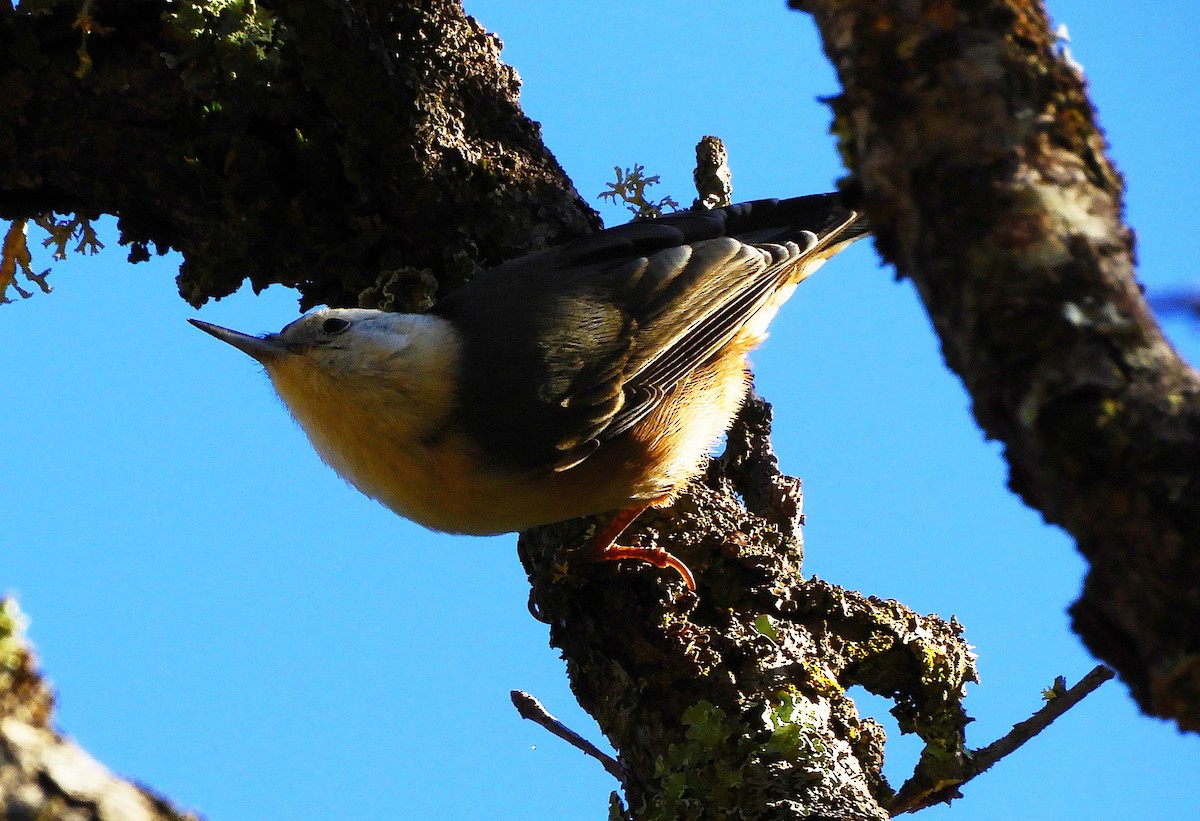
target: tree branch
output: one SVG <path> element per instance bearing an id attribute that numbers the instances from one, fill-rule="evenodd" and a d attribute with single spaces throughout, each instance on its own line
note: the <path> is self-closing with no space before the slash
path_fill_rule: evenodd
<path id="1" fill-rule="evenodd" d="M 903 730 L 919 734 L 931 759 L 952 760 L 965 755 L 963 698 L 966 683 L 976 681 L 974 657 L 957 622 L 919 615 L 897 602 L 862 596 L 816 579 L 801 579 L 798 522 L 802 501 L 799 481 L 781 476 L 770 448 L 771 406 L 751 400 L 730 432 L 725 456 L 712 462 L 703 482 L 694 483 L 670 510 L 643 516 L 634 526 L 685 559 L 699 580 L 698 596 L 688 593 L 678 581 L 647 566 L 616 567 L 576 560 L 570 547 L 582 545 L 587 529 L 575 522 L 523 533 L 518 547 L 532 582 L 537 612 L 551 627 L 551 643 L 562 650 L 575 694 L 621 753 L 628 803 L 636 818 L 715 818 L 736 808 L 745 818 L 802 819 L 815 814 L 832 819 L 882 819 L 894 794 L 882 775 L 883 731 L 876 721 L 860 718 L 845 691 L 858 684 L 897 703 L 894 712 Z M 761 515 L 745 510 L 742 497 Z"/>
<path id="2" fill-rule="evenodd" d="M 624 782 L 626 774 L 618 761 L 605 753 L 574 731 L 567 727 L 547 710 L 536 697 L 523 691 L 513 690 L 510 694 L 514 706 L 522 718 L 532 721 L 590 757 L 595 759 L 620 783 Z"/>
<path id="3" fill-rule="evenodd" d="M 1056 681 L 1044 706 L 1027 719 L 1013 726 L 1013 730 L 993 743 L 972 753 L 971 777 L 982 773 L 1048 727 L 1054 721 L 1080 702 L 1105 682 L 1114 678 L 1113 670 L 1099 664 L 1075 685 L 1068 689 L 1062 679 Z"/>
<path id="4" fill-rule="evenodd" d="M 912 778 L 907 782 L 889 807 L 892 816 L 915 811 L 960 797 L 960 787 L 987 770 L 1047 728 L 1058 718 L 1081 701 L 1114 675 L 1110 669 L 1101 665 L 1096 667 L 1069 690 L 1061 676 L 1056 680 L 1054 686 L 1048 693 L 1046 703 L 1028 719 L 1016 724 L 1010 732 L 996 741 L 955 760 L 955 766 L 948 770 L 943 765 L 926 772 L 920 765 Z"/>
<path id="5" fill-rule="evenodd" d="M 1050 521 L 1070 531 L 1090 566 L 1082 594 L 1071 610 L 1075 629 L 1094 653 L 1116 668 L 1145 712 L 1174 719 L 1182 729 L 1200 730 L 1200 598 L 1194 594 L 1200 567 L 1200 378 L 1167 343 L 1143 299 L 1133 271 L 1133 233 L 1121 223 L 1123 182 L 1104 152 L 1105 144 L 1076 65 L 1061 52 L 1040 1 L 992 0 L 907 4 L 886 0 L 806 0 L 792 5 L 812 12 L 845 91 L 833 103 L 839 144 L 852 174 L 844 186 L 867 206 L 881 253 L 915 283 L 940 338 L 944 357 L 972 395 L 974 416 L 989 437 L 1004 442 L 1012 489 Z"/>
<path id="6" fill-rule="evenodd" d="M 120 231 L 134 261 L 147 258 L 150 246 L 181 251 L 180 292 L 193 305 L 229 294 L 248 279 L 256 291 L 278 282 L 299 288 L 305 304 L 357 305 L 361 301 L 415 310 L 485 267 L 599 227 L 597 215 L 582 201 L 518 105 L 518 79 L 499 59 L 500 44 L 451 0 L 426 3 L 268 2 L 212 6 L 200 1 L 95 0 L 89 4 L 88 64 L 80 63 L 79 3 L 64 0 L 43 13 L 8 9 L 0 19 L 0 123 L 17 124 L 0 128 L 0 217 L 18 219 L 53 211 L 120 215 Z"/>

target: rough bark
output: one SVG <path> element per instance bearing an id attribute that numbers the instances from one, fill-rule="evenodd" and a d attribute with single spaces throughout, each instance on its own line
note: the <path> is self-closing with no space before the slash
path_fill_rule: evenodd
<path id="1" fill-rule="evenodd" d="M 903 801 L 916 803 L 954 782 L 966 754 L 963 731 L 968 719 L 961 705 L 965 684 L 976 679 L 974 659 L 957 623 L 917 614 L 897 602 L 865 597 L 816 579 L 800 578 L 802 501 L 799 481 L 779 474 L 769 443 L 770 406 L 753 398 L 730 431 L 727 452 L 667 511 L 641 517 L 633 528 L 686 560 L 698 580 L 698 595 L 689 594 L 678 579 L 646 566 L 623 569 L 574 561 L 570 548 L 580 546 L 585 531 L 575 522 L 523 534 L 519 548 L 533 584 L 532 610 L 551 627 L 551 643 L 563 651 L 574 692 L 620 753 L 628 806 L 636 819 L 883 819 L 896 795 L 881 774 L 884 732 L 873 720 L 860 718 L 845 690 L 857 684 L 897 702 L 893 712 L 905 732 L 916 732 L 927 744 L 916 774 L 900 791 Z"/>
<path id="2" fill-rule="evenodd" d="M 415 3 L 273 0 L 256 4 L 117 0 L 43 1 L 0 10 L 0 218 L 20 218 L 53 210 L 89 216 L 116 212 L 132 260 L 147 258 L 148 247 L 181 251 L 180 292 L 193 305 L 229 294 L 247 280 L 258 290 L 279 282 L 299 288 L 305 304 L 384 304 L 404 308 L 428 307 L 438 285 L 446 291 L 484 267 L 591 230 L 599 224 L 518 107 L 518 76 L 499 61 L 500 43 L 450 0 Z"/>
<path id="3" fill-rule="evenodd" d="M 941 341 L 944 357 L 972 395 L 974 415 L 987 435 L 1004 443 L 1011 488 L 1047 519 L 1072 534 L 1090 567 L 1081 596 L 1071 609 L 1074 627 L 1094 653 L 1116 669 L 1144 711 L 1175 720 L 1183 730 L 1200 728 L 1200 377 L 1172 350 L 1147 307 L 1135 278 L 1133 232 L 1122 223 L 1123 180 L 1111 163 L 1080 73 L 1054 40 L 1043 4 L 1034 0 L 948 0 L 909 4 L 884 0 L 810 0 L 792 3 L 812 13 L 845 91 L 834 103 L 836 132 L 850 173 L 845 186 L 867 206 L 883 254 L 916 284 Z"/>
<path id="4" fill-rule="evenodd" d="M 304 303 L 422 305 L 491 263 L 593 228 L 597 224 L 517 106 L 515 74 L 498 62 L 498 44 L 451 2 L 275 0 L 257 5 L 137 2 L 42 2 L 43 14 L 0 6 L 0 197 L 0 215 L 21 218 L 48 211 L 117 212 L 135 259 L 150 245 L 182 251 L 181 293 L 195 304 L 227 294 L 246 277 L 257 289 L 276 281 L 299 287 Z M 952 795 L 964 761 L 962 689 L 976 674 L 959 625 L 800 576 L 800 484 L 779 474 L 768 442 L 769 412 L 752 402 L 730 436 L 729 452 L 669 510 L 641 520 L 637 529 L 682 556 L 698 574 L 699 596 L 687 593 L 673 577 L 651 568 L 582 563 L 570 549 L 583 540 L 584 522 L 525 533 L 519 548 L 533 586 L 531 604 L 566 657 L 573 688 L 619 750 L 629 811 L 638 818 L 883 819 L 893 799 L 905 808 Z M 845 690 L 856 683 L 894 700 L 901 727 L 918 733 L 928 745 L 917 772 L 896 798 L 881 774 L 882 730 L 858 716 Z M 899 215 L 874 193 L 867 200 L 889 250 L 899 247 Z M 1080 335 L 1105 318 L 1084 290 L 1073 296 Z M 996 335 L 1017 307 L 1004 302 L 999 316 L 973 317 Z M 1035 392 L 1060 403 L 1071 369 Z M 886 59 L 855 53 L 874 70 L 894 70 L 895 43 Z M 991 223 L 956 209 L 944 214 L 986 232 Z M 955 305 L 957 279 L 930 288 Z M 1054 413 L 1079 416 L 1081 398 L 1073 394 Z M 1020 334 L 1035 350 L 1020 355 L 1018 367 L 1040 351 L 1039 337 Z M 822 25 L 836 25 L 848 11 L 830 11 Z M 985 351 L 954 361 L 991 362 Z M 972 343 L 1006 343 L 986 335 Z"/>

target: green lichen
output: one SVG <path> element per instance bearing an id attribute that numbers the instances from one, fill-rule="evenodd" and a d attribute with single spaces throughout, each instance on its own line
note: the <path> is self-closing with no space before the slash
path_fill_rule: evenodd
<path id="1" fill-rule="evenodd" d="M 741 787 L 744 779 L 740 767 L 729 768 L 728 763 L 748 760 L 753 747 L 742 724 L 719 707 L 707 701 L 700 701 L 687 709 L 681 719 L 686 728 L 683 742 L 669 744 L 667 755 L 656 760 L 654 777 L 659 781 L 659 788 L 653 796 L 654 804 L 643 808 L 638 817 L 651 821 L 658 819 L 691 819 L 701 817 L 705 806 L 710 803 L 719 806 L 732 806 L 731 794 Z"/>
<path id="2" fill-rule="evenodd" d="M 798 689 L 789 685 L 766 698 L 762 704 L 737 716 L 707 701 L 696 702 L 683 713 L 682 722 L 686 728 L 682 742 L 670 743 L 667 754 L 656 761 L 654 776 L 659 783 L 651 798 L 653 803 L 642 807 L 636 817 L 649 821 L 660 820 L 702 819 L 712 805 L 734 809 L 757 794 L 765 766 L 783 766 L 815 773 L 831 768 L 831 756 L 821 737 L 822 720 L 813 702 Z"/>
<path id="3" fill-rule="evenodd" d="M 774 620 L 770 615 L 764 613 L 756 617 L 752 625 L 756 632 L 765 637 L 775 641 L 779 641 L 779 633 Z"/>
<path id="4" fill-rule="evenodd" d="M 45 282 L 45 273 L 36 276 L 31 266 L 32 257 L 28 247 L 26 233 L 28 220 L 23 219 L 13 221 L 6 232 L 0 256 L 0 303 L 7 303 L 12 301 L 7 298 L 7 290 L 11 287 L 23 298 L 28 298 L 33 295 L 19 286 L 15 281 L 17 270 L 21 271 L 27 279 L 41 282 L 44 291 L 49 287 Z"/>
<path id="5" fill-rule="evenodd" d="M 207 0 L 203 2 L 180 2 L 172 5 L 172 10 L 164 14 L 164 20 L 179 43 L 179 51 L 173 54 L 165 53 L 163 57 L 171 68 L 179 67 L 185 88 L 212 104 L 207 98 L 223 83 L 251 77 L 267 81 L 281 63 L 279 47 L 288 34 L 276 17 L 250 0 Z"/>
<path id="6" fill-rule="evenodd" d="M 53 291 L 46 279 L 51 270 L 45 269 L 39 275 L 32 267 L 34 258 L 27 241 L 28 223 L 32 223 L 46 232 L 47 236 L 42 241 L 42 246 L 51 250 L 51 261 L 60 261 L 66 259 L 70 253 L 95 255 L 104 247 L 90 219 L 76 215 L 68 215 L 61 220 L 53 214 L 42 214 L 25 219 L 14 220 L 7 229 L 0 258 L 0 303 L 10 302 L 6 295 L 7 288 L 11 287 L 22 298 L 30 298 L 32 293 L 21 288 L 14 280 L 18 269 L 27 280 L 37 285 L 44 294 Z"/>
<path id="7" fill-rule="evenodd" d="M 609 800 L 609 810 L 608 817 L 609 821 L 632 821 L 632 817 L 630 816 L 617 792 L 611 792 Z"/>
<path id="8" fill-rule="evenodd" d="M 47 726 L 53 705 L 53 696 L 48 686 L 37 672 L 35 659 L 25 636 L 28 622 L 13 598 L 0 598 L 0 718 L 10 718 L 34 726 Z"/>
<path id="9" fill-rule="evenodd" d="M 276 21 L 273 15 L 259 7 L 253 0 L 204 0 L 204 2 L 180 2 L 173 4 L 172 10 L 164 14 L 164 19 L 177 35 L 186 40 L 193 41 L 210 38 L 217 38 L 236 51 L 247 47 L 259 60 L 266 56 L 266 46 L 273 40 L 276 29 Z"/>
<path id="10" fill-rule="evenodd" d="M 769 740 L 761 747 L 764 752 L 796 763 L 809 770 L 819 769 L 827 764 L 829 756 L 825 745 L 820 742 L 820 732 L 823 722 L 815 713 L 812 701 L 804 697 L 796 687 L 789 686 L 774 695 L 762 713 L 762 717 L 771 734 Z"/>
<path id="11" fill-rule="evenodd" d="M 0 684 L 7 684 L 6 677 L 10 676 L 20 666 L 26 652 L 25 631 L 28 625 L 28 621 L 13 598 L 0 599 Z"/>
<path id="12" fill-rule="evenodd" d="M 44 214 L 34 219 L 35 223 L 49 234 L 42 242 L 44 248 L 53 248 L 52 259 L 57 261 L 66 259 L 69 253 L 67 246 L 72 242 L 76 242 L 73 253 L 95 255 L 104 247 L 104 243 L 100 241 L 90 219 L 76 215 L 69 215 L 64 219 L 56 219 L 53 214 Z"/>
<path id="13" fill-rule="evenodd" d="M 729 760 L 721 750 L 731 745 L 739 746 L 743 729 L 720 708 L 706 701 L 702 701 L 685 710 L 683 722 L 687 727 L 685 734 L 686 743 L 670 745 L 666 757 L 656 762 L 655 777 L 661 779 L 662 788 L 657 807 L 663 818 L 691 816 L 689 810 L 694 810 L 701 806 L 705 795 L 712 794 L 719 787 L 722 793 L 739 785 L 739 773 L 721 769 L 719 761 Z"/>
<path id="14" fill-rule="evenodd" d="M 838 681 L 836 677 L 828 668 L 824 666 L 819 657 L 815 656 L 804 661 L 805 681 L 821 695 L 826 696 L 844 695 L 845 689 Z"/>

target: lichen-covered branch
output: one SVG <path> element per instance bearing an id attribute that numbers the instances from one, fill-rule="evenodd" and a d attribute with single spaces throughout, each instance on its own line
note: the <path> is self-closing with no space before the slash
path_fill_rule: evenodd
<path id="1" fill-rule="evenodd" d="M 299 288 L 305 304 L 357 304 L 364 289 L 366 301 L 412 307 L 486 266 L 594 229 L 599 220 L 578 196 L 518 104 L 518 76 L 499 61 L 499 43 L 451 0 L 422 3 L 265 0 L 259 3 L 147 2 L 143 0 L 28 0 L 15 7 L 0 3 L 0 218 L 23 219 L 47 213 L 116 214 L 132 260 L 145 259 L 151 247 L 183 252 L 180 291 L 193 305 L 230 293 L 247 279 L 257 290 L 277 282 Z"/>
<path id="2" fill-rule="evenodd" d="M 845 691 L 856 684 L 896 701 L 895 714 L 904 732 L 916 732 L 927 745 L 918 773 L 961 759 L 966 750 L 963 732 L 968 719 L 961 705 L 965 684 L 975 680 L 974 656 L 955 622 L 917 614 L 897 602 L 870 598 L 800 574 L 801 546 L 798 531 L 802 498 L 798 480 L 780 475 L 769 445 L 770 406 L 753 397 L 729 435 L 726 456 L 712 462 L 706 479 L 690 486 L 671 510 L 643 516 L 634 527 L 683 558 L 698 576 L 699 596 L 689 593 L 676 578 L 649 567 L 587 563 L 568 548 L 583 542 L 584 530 L 575 523 L 524 533 L 519 549 L 533 584 L 536 613 L 551 626 L 551 642 L 564 652 L 574 693 L 598 721 L 620 754 L 629 809 L 637 819 L 857 819 L 885 818 L 894 793 L 882 775 L 884 731 L 874 720 L 861 718 Z"/>
<path id="3" fill-rule="evenodd" d="M 845 187 L 867 207 L 881 252 L 918 288 L 941 341 L 944 356 L 972 395 L 974 415 L 987 435 L 1004 443 L 1012 488 L 1049 520 L 1071 532 L 1090 567 L 1082 595 L 1070 612 L 1088 648 L 1115 668 L 1145 711 L 1174 719 L 1183 729 L 1200 730 L 1200 470 L 1200 378 L 1166 342 L 1143 299 L 1133 271 L 1133 234 L 1122 222 L 1122 179 L 1109 160 L 1078 66 L 1061 52 L 1038 0 L 955 0 L 914 4 L 883 0 L 793 0 L 793 5 L 812 13 L 845 90 L 833 103 L 839 145 L 851 173 Z"/>

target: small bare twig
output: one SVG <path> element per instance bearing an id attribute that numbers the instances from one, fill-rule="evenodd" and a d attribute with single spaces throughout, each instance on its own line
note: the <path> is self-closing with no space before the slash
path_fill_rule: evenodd
<path id="1" fill-rule="evenodd" d="M 599 762 L 616 779 L 624 785 L 625 779 L 624 768 L 617 760 L 606 754 L 581 736 L 561 723 L 558 719 L 548 712 L 538 699 L 523 691 L 514 690 L 510 693 L 513 704 L 522 718 L 532 721 Z"/>
<path id="2" fill-rule="evenodd" d="M 1105 682 L 1114 677 L 1113 670 L 1099 664 L 1074 686 L 1067 689 L 1061 676 L 1048 692 L 1046 704 L 1028 719 L 1015 725 L 1010 732 L 991 744 L 974 752 L 971 758 L 971 777 L 982 773 L 1042 731 L 1058 718 Z"/>
<path id="3" fill-rule="evenodd" d="M 1071 688 L 1067 688 L 1063 677 L 1058 677 L 1052 687 L 1045 692 L 1046 704 L 1028 719 L 1016 724 L 1010 732 L 991 744 L 977 750 L 971 751 L 961 758 L 961 767 L 954 777 L 941 776 L 937 784 L 923 788 L 916 776 L 903 786 L 888 810 L 892 816 L 915 811 L 960 797 L 959 787 L 987 770 L 1035 736 L 1114 675 L 1112 670 L 1100 664 Z"/>

